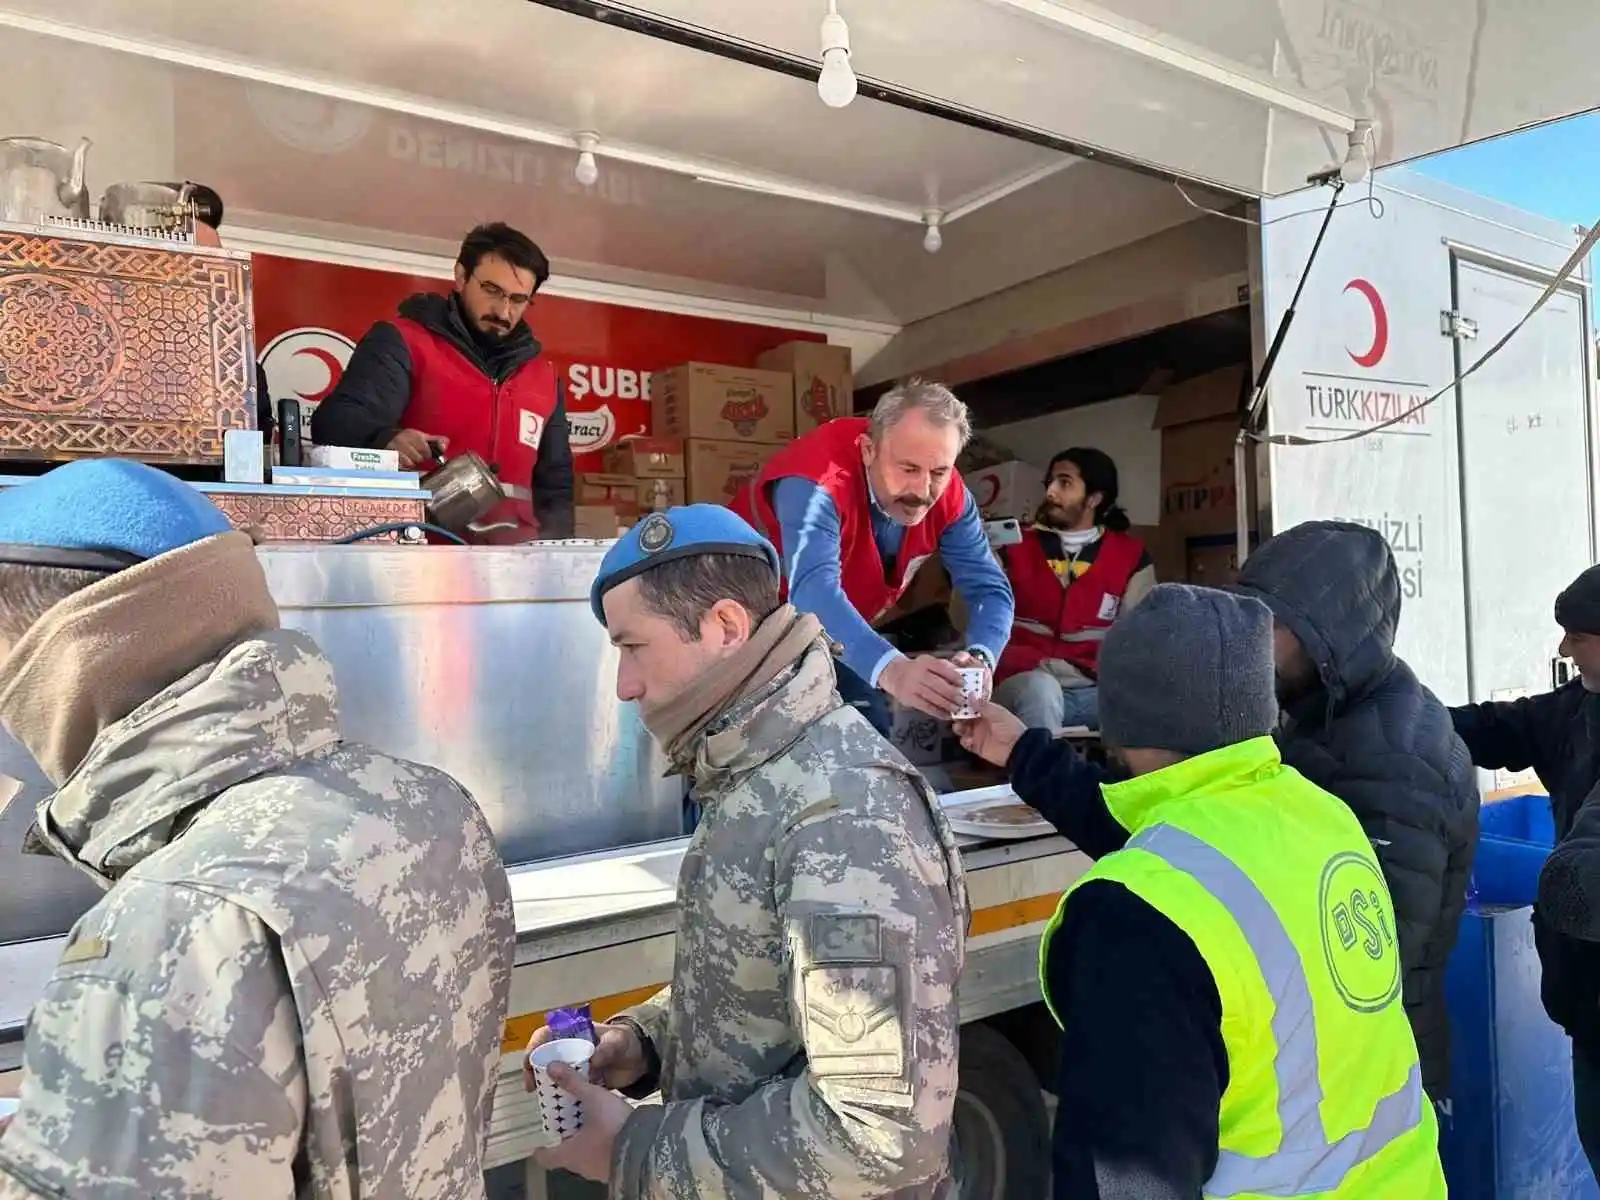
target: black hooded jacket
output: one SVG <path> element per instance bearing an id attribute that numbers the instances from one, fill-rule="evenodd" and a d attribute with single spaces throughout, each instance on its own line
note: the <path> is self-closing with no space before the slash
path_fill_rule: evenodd
<path id="1" fill-rule="evenodd" d="M 311 438 L 319 445 L 382 448 L 399 432 L 411 395 L 412 364 L 405 340 L 396 325 L 384 320 L 374 325 L 358 344 L 338 384 L 312 415 Z M 457 348 L 490 379 L 500 383 L 541 353 L 541 345 L 523 321 L 501 340 L 475 336 L 460 310 L 457 297 L 418 292 L 401 303 L 398 314 L 423 326 L 428 332 Z M 572 536 L 575 481 L 564 396 L 559 393 L 552 417 L 545 422 L 529 487 L 542 538 L 560 538 Z"/>
<path id="2" fill-rule="evenodd" d="M 1392 553 L 1378 532 L 1341 522 L 1308 522 L 1270 539 L 1245 561 L 1238 588 L 1263 600 L 1300 642 L 1317 669 L 1320 687 L 1288 708 L 1278 737 L 1282 759 L 1312 782 L 1346 802 L 1372 841 L 1393 898 L 1404 978 L 1403 999 L 1420 1051 L 1425 1088 L 1436 1099 L 1445 1096 L 1449 1081 L 1449 1034 L 1445 995 L 1445 966 L 1455 943 L 1477 841 L 1479 793 L 1468 749 L 1455 733 L 1449 711 L 1393 652 L 1400 611 L 1400 588 Z"/>

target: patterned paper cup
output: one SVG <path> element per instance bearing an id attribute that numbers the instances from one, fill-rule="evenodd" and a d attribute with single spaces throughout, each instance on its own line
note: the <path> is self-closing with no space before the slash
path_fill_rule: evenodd
<path id="1" fill-rule="evenodd" d="M 556 1063 L 567 1064 L 585 1078 L 589 1078 L 589 1065 L 595 1046 L 585 1039 L 558 1039 L 539 1046 L 529 1054 L 529 1063 L 533 1070 L 539 1107 L 544 1129 L 548 1134 L 564 1139 L 573 1135 L 583 1126 L 583 1105 L 579 1099 L 558 1086 L 549 1074 L 549 1068 Z"/>
<path id="2" fill-rule="evenodd" d="M 952 719 L 971 719 L 979 716 L 984 699 L 984 687 L 985 669 L 980 667 L 957 668 L 962 677 L 962 702 L 960 707 L 952 713 Z"/>

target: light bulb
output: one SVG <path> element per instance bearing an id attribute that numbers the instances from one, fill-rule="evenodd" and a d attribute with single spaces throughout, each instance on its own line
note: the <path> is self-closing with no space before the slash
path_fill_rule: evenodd
<path id="1" fill-rule="evenodd" d="M 842 108 L 848 105 L 857 93 L 857 81 L 850 64 L 850 51 L 843 47 L 833 47 L 825 51 L 822 56 L 823 64 L 817 87 L 819 96 L 826 105 L 835 108 Z"/>
<path id="2" fill-rule="evenodd" d="M 598 181 L 599 173 L 596 157 L 592 151 L 586 150 L 579 153 L 575 169 L 575 177 L 580 184 L 586 187 L 592 186 Z"/>
<path id="3" fill-rule="evenodd" d="M 942 247 L 943 243 L 942 233 L 938 224 L 930 221 L 927 226 L 923 241 L 924 249 L 931 254 L 938 253 Z"/>
<path id="4" fill-rule="evenodd" d="M 1344 183 L 1348 185 L 1360 184 L 1368 175 L 1369 164 L 1365 145 L 1352 145 L 1340 169 L 1340 175 Z"/>
<path id="5" fill-rule="evenodd" d="M 1340 177 L 1346 185 L 1358 184 L 1366 179 L 1372 164 L 1372 148 L 1374 129 L 1371 120 L 1359 119 L 1348 136 L 1347 155 L 1340 168 Z"/>

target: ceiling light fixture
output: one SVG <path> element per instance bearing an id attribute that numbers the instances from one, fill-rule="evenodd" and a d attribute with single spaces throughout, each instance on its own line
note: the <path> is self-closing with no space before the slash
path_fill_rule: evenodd
<path id="1" fill-rule="evenodd" d="M 939 252 L 943 244 L 941 225 L 944 214 L 938 210 L 931 209 L 924 211 L 923 220 L 926 230 L 923 240 L 923 248 L 930 254 L 935 254 Z"/>
<path id="2" fill-rule="evenodd" d="M 828 12 L 823 19 L 820 32 L 822 66 L 817 86 L 819 97 L 828 107 L 843 108 L 857 95 L 857 81 L 851 65 L 851 54 L 848 28 L 843 18 L 838 14 L 836 0 L 829 0 Z"/>
<path id="3" fill-rule="evenodd" d="M 1346 185 L 1359 184 L 1365 180 L 1373 167 L 1375 136 L 1374 122 L 1368 119 L 1356 119 L 1355 127 L 1348 135 L 1347 155 L 1339 170 L 1340 177 Z"/>
<path id="4" fill-rule="evenodd" d="M 599 175 L 598 163 L 594 152 L 599 140 L 598 135 L 591 132 L 584 132 L 576 135 L 576 141 L 579 151 L 574 173 L 578 183 L 585 187 L 591 187 L 598 181 Z"/>

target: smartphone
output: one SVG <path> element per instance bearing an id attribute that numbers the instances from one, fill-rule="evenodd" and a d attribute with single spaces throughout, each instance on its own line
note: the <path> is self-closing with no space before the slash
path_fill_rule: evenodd
<path id="1" fill-rule="evenodd" d="M 1015 518 L 1006 518 L 1001 520 L 988 521 L 983 524 L 991 548 L 1019 544 L 1023 540 L 1019 520 Z"/>

